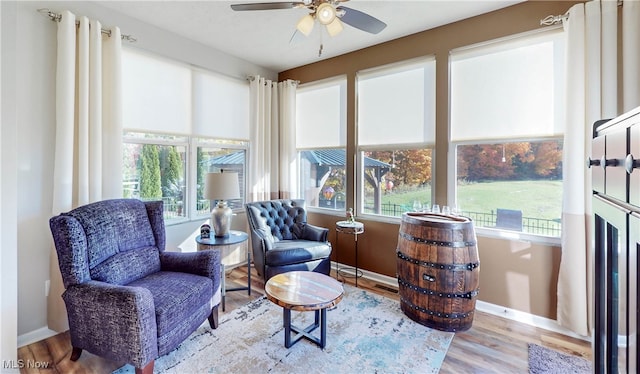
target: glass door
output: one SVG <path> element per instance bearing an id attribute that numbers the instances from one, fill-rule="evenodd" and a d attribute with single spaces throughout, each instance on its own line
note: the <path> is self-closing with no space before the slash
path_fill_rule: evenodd
<path id="1" fill-rule="evenodd" d="M 638 354 L 638 325 L 640 321 L 640 313 L 638 301 L 640 298 L 640 294 L 637 287 L 640 280 L 638 270 L 640 263 L 640 256 L 638 255 L 640 251 L 640 213 L 635 212 L 629 216 L 629 312 L 629 329 L 628 333 L 629 339 L 629 344 L 628 348 L 629 356 L 628 365 L 629 363 L 629 372 L 636 373 L 640 370 L 640 358 Z"/>
<path id="2" fill-rule="evenodd" d="M 593 202 L 595 242 L 594 253 L 594 265 L 595 315 L 594 358 L 595 372 L 602 373 L 628 373 L 629 326 L 627 317 L 628 311 L 628 261 L 627 238 L 627 213 L 609 201 L 595 194 Z"/>

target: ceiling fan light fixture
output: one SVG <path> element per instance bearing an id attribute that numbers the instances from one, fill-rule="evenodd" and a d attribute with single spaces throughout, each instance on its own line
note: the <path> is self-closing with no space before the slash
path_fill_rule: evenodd
<path id="1" fill-rule="evenodd" d="M 336 10 L 331 4 L 327 3 L 322 3 L 317 7 L 316 12 L 316 16 L 319 22 L 324 25 L 329 25 L 335 20 L 336 16 Z"/>
<path id="2" fill-rule="evenodd" d="M 335 18 L 333 22 L 332 22 L 327 25 L 326 26 L 328 34 L 332 37 L 337 35 L 343 30 L 343 26 L 341 21 L 337 18 Z"/>
<path id="3" fill-rule="evenodd" d="M 299 31 L 306 36 L 310 34 L 313 29 L 315 21 L 314 20 L 313 16 L 309 14 L 303 16 L 298 22 L 296 27 L 298 31 Z"/>

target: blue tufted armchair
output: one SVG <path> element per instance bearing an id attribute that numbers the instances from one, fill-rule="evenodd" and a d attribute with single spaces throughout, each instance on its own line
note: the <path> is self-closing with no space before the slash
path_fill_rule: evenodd
<path id="1" fill-rule="evenodd" d="M 152 373 L 155 359 L 173 350 L 208 318 L 211 328 L 217 328 L 220 287 L 220 251 L 202 251 L 191 253 L 165 252 L 165 231 L 162 201 L 144 202 L 133 199 L 112 199 L 89 204 L 51 218 L 50 224 L 65 290 L 62 296 L 67 309 L 72 347 L 71 361 L 78 360 L 83 350 L 114 361 L 132 364 L 138 373 Z"/>
<path id="2" fill-rule="evenodd" d="M 328 229 L 315 226 L 307 223 L 307 219 L 304 200 L 292 199 L 275 200 L 252 202 L 245 204 L 248 219 L 251 231 L 253 259 L 257 272 L 264 277 L 265 281 L 278 274 L 290 271 L 302 270 L 319 272 L 328 275 L 331 267 L 330 261 L 331 245 L 327 240 Z"/>

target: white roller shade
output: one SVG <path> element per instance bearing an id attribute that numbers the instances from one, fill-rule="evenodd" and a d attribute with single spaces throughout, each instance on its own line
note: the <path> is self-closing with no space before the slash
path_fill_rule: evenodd
<path id="1" fill-rule="evenodd" d="M 298 86 L 296 97 L 296 148 L 303 148 L 307 149 L 337 147 L 344 147 L 346 143 L 346 77 L 307 85 Z"/>
<path id="2" fill-rule="evenodd" d="M 193 134 L 201 136 L 208 136 L 229 139 L 249 140 L 249 85 L 247 81 L 230 78 L 205 71 L 196 70 L 193 74 Z"/>
<path id="3" fill-rule="evenodd" d="M 358 144 L 361 146 L 387 144 L 421 144 L 430 145 L 435 143 L 435 59 L 431 58 L 419 62 L 358 73 Z"/>
<path id="4" fill-rule="evenodd" d="M 147 132 L 158 132 L 188 134 L 191 129 L 191 71 L 189 66 L 154 57 L 129 49 L 123 49 L 122 56 L 123 129 Z"/>
<path id="5" fill-rule="evenodd" d="M 564 127 L 563 123 L 564 71 L 563 65 L 564 45 L 561 32 L 553 31 L 453 52 L 450 59 L 451 69 L 450 91 L 451 99 L 451 141 L 468 141 L 491 138 L 496 139 L 542 137 L 562 135 Z"/>

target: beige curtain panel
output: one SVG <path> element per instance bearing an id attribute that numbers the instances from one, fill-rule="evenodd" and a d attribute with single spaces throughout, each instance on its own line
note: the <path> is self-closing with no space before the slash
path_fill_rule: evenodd
<path id="1" fill-rule="evenodd" d="M 63 11 L 58 26 L 57 40 L 58 44 L 56 80 L 56 131 L 53 179 L 53 199 L 52 216 L 88 203 L 110 198 L 122 197 L 121 168 L 122 121 L 121 98 L 121 37 L 118 27 L 110 29 L 108 35 L 103 33 L 100 23 L 82 16 L 78 17 L 68 11 Z M 48 300 L 48 322 L 50 330 L 61 331 L 68 329 L 66 311 L 61 295 L 64 290 L 55 251 L 52 247 L 50 260 L 51 290 Z"/>
<path id="2" fill-rule="evenodd" d="M 638 68 L 640 57 L 640 4 L 634 1 L 623 1 L 620 18 L 618 2 L 613 0 L 596 1 L 573 5 L 564 21 L 567 54 L 566 69 L 567 78 L 566 119 L 563 168 L 564 178 L 562 252 L 557 291 L 558 300 L 557 319 L 560 324 L 583 336 L 591 336 L 592 312 L 590 308 L 593 288 L 592 259 L 593 250 L 592 246 L 591 175 L 584 165 L 587 158 L 591 153 L 590 146 L 593 122 L 602 119 L 613 118 L 640 104 L 640 74 Z M 618 40 L 621 40 L 623 61 L 618 61 Z M 622 78 L 618 81 L 618 71 L 622 66 Z M 620 19 L 622 23 L 621 33 L 617 32 Z M 622 86 L 623 98 L 617 97 Z"/>

